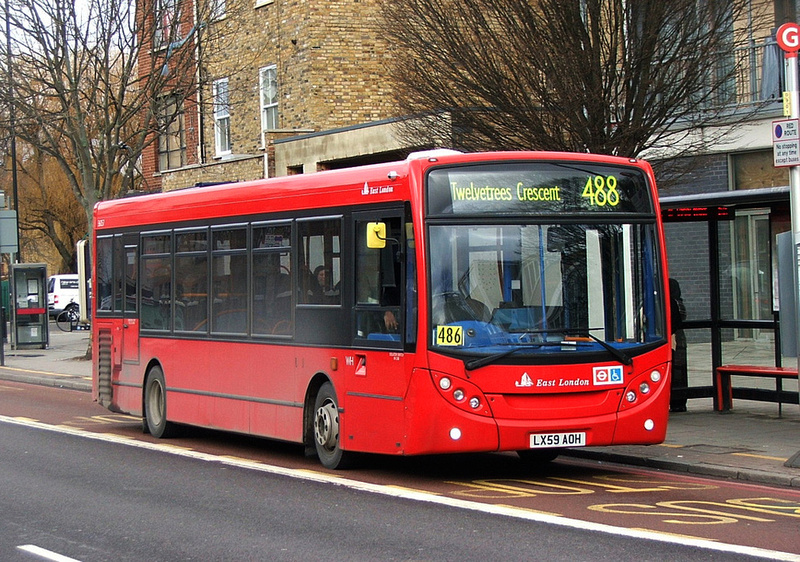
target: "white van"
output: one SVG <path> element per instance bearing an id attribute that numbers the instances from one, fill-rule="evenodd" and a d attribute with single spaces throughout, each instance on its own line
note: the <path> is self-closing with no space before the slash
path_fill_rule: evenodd
<path id="1" fill-rule="evenodd" d="M 72 303 L 77 307 L 79 302 L 79 278 L 77 274 L 63 274 L 48 277 L 48 303 L 49 315 L 54 317 L 61 313 L 66 307 Z"/>

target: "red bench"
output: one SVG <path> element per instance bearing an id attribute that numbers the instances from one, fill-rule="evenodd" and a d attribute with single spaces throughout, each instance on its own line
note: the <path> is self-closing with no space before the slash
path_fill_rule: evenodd
<path id="1" fill-rule="evenodd" d="M 780 416 L 782 412 L 781 394 L 782 390 L 782 380 L 787 379 L 798 379 L 798 370 L 793 368 L 749 365 L 722 365 L 715 370 L 715 385 L 717 394 L 715 402 L 715 411 L 729 411 L 733 405 L 733 397 L 731 381 L 731 376 L 767 377 L 776 379 L 776 389 Z"/>

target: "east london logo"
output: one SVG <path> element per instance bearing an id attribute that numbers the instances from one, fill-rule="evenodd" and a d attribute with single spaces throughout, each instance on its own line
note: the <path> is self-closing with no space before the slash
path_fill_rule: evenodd
<path id="1" fill-rule="evenodd" d="M 525 371 L 519 381 L 515 381 L 515 386 L 519 388 L 540 387 L 564 387 L 589 386 L 589 380 L 586 378 L 581 378 L 565 379 L 561 378 L 557 379 L 537 379 L 535 382 Z"/>
<path id="2" fill-rule="evenodd" d="M 368 185 L 368 182 L 365 182 L 363 187 L 361 191 L 361 195 L 365 196 L 389 193 L 393 193 L 394 186 L 390 185 L 386 186 L 374 186 L 372 187 Z"/>

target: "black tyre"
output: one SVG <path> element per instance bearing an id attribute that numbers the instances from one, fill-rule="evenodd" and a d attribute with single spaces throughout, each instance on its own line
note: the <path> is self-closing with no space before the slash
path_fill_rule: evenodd
<path id="1" fill-rule="evenodd" d="M 74 305 L 68 305 L 62 312 L 57 315 L 56 320 L 57 327 L 64 332 L 70 332 L 77 328 L 80 317 L 78 307 Z"/>
<path id="2" fill-rule="evenodd" d="M 558 457 L 561 452 L 561 449 L 554 448 L 552 449 L 536 449 L 520 450 L 516 452 L 523 462 L 534 467 L 544 465 L 553 461 Z"/>
<path id="3" fill-rule="evenodd" d="M 149 371 L 145 385 L 144 402 L 144 410 L 145 417 L 143 425 L 150 434 L 157 438 L 166 438 L 175 434 L 175 425 L 167 420 L 167 399 L 166 386 L 163 371 L 159 366 L 155 366 Z"/>
<path id="4" fill-rule="evenodd" d="M 328 381 L 320 388 L 315 401 L 313 419 L 313 427 L 314 443 L 319 460 L 324 467 L 331 469 L 345 469 L 352 463 L 353 454 L 342 450 L 341 444 L 338 401 L 332 384 Z"/>

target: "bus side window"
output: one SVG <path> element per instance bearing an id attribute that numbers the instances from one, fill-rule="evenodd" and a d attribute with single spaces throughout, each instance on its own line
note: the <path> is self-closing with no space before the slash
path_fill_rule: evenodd
<path id="1" fill-rule="evenodd" d="M 297 275 L 298 291 L 298 303 L 303 304 L 341 305 L 340 283 L 341 279 L 341 218 L 332 219 L 312 220 L 298 223 L 299 233 L 299 252 L 300 270 Z"/>

